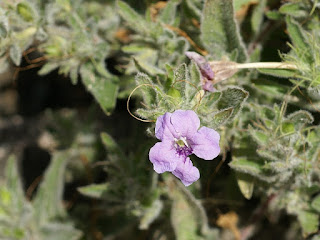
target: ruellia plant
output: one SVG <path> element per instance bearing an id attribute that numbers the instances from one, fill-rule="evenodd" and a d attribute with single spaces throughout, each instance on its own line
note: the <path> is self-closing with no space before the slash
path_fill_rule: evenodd
<path id="1" fill-rule="evenodd" d="M 241 0 L 169 0 L 165 1 L 149 0 L 142 1 L 122 0 L 2 0 L 0 4 L 0 73 L 9 75 L 10 80 L 2 84 L 0 75 L 0 102 L 3 92 L 13 88 L 21 102 L 29 100 L 23 96 L 24 73 L 35 70 L 40 81 L 27 81 L 44 96 L 43 84 L 54 76 L 70 85 L 66 90 L 61 83 L 55 91 L 68 91 L 66 95 L 86 96 L 84 105 L 70 104 L 60 105 L 59 93 L 54 101 L 59 102 L 58 107 L 46 107 L 32 116 L 24 116 L 21 109 L 8 114 L 0 108 L 0 159 L 6 164 L 5 171 L 0 171 L 0 239 L 163 239 L 168 240 L 227 239 L 320 239 L 320 4 L 315 0 L 261 1 Z M 39 171 L 30 167 L 30 156 L 37 160 L 40 155 L 28 154 L 29 144 L 49 156 L 48 164 L 35 176 L 27 173 Z"/>

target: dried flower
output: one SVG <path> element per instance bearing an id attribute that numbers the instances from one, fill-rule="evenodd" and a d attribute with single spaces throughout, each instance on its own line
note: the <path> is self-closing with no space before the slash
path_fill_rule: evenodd
<path id="1" fill-rule="evenodd" d="M 207 91 L 214 92 L 213 81 L 215 75 L 214 74 L 209 63 L 210 62 L 207 62 L 205 58 L 199 54 L 195 52 L 185 52 L 185 55 L 190 59 L 194 61 L 197 65 L 198 66 L 201 73 L 202 78 L 201 80 L 202 84 L 202 88 Z"/>
<path id="2" fill-rule="evenodd" d="M 198 180 L 200 176 L 199 170 L 194 166 L 188 156 L 194 154 L 200 158 L 207 160 L 211 160 L 219 155 L 220 151 L 219 143 L 220 135 L 215 130 L 205 127 L 200 128 L 200 120 L 194 111 L 190 110 L 177 110 L 172 113 L 166 113 L 158 118 L 156 122 L 155 135 L 161 142 L 156 143 L 150 150 L 149 155 L 150 161 L 153 163 L 154 169 L 157 173 L 162 173 L 167 171 L 171 172 L 180 179 L 185 186 L 187 186 Z"/>

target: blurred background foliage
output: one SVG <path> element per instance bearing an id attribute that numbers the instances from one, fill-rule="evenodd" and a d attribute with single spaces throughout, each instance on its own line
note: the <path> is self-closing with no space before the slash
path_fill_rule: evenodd
<path id="1" fill-rule="evenodd" d="M 118 1 L 80 0 L 1 0 L 0 5 L 0 239 L 91 239 L 95 240 L 126 239 L 190 240 L 199 239 L 319 239 L 320 191 L 320 6 L 317 0 L 226 0 L 168 0 Z M 201 174 L 200 180 L 187 188 L 169 173 L 157 175 L 148 159 L 148 152 L 155 142 L 153 121 L 166 112 L 172 112 L 178 109 L 192 109 L 198 114 L 202 125 L 216 129 L 220 134 L 221 155 L 213 161 L 205 161 L 192 157 Z M 204 56 L 210 63 L 215 75 L 213 82 L 214 92 L 203 91 L 204 76 L 198 64 L 185 57 L 185 51 L 194 51 Z M 287 69 L 254 68 L 230 70 L 233 62 L 242 63 L 265 62 L 281 62 L 295 67 Z M 152 123 L 138 121 L 129 115 L 127 106 L 134 115 Z"/>

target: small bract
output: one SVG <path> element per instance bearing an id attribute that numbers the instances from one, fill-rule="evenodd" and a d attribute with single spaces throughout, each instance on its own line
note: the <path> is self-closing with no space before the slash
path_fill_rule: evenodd
<path id="1" fill-rule="evenodd" d="M 155 133 L 156 137 L 162 141 L 157 143 L 150 149 L 149 155 L 150 161 L 153 163 L 154 169 L 157 173 L 162 173 L 167 171 L 171 172 L 180 179 L 185 186 L 188 186 L 199 179 L 200 175 L 199 170 L 195 167 L 193 165 L 188 155 L 194 154 L 200 158 L 207 160 L 211 160 L 218 156 L 220 152 L 219 142 L 220 136 L 216 131 L 207 127 L 200 127 L 200 120 L 195 112 L 191 110 L 177 110 L 172 113 L 166 113 L 158 118 L 156 122 Z"/>

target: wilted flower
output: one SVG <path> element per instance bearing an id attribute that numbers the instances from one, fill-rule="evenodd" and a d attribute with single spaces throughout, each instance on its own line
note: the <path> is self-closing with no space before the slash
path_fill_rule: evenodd
<path id="1" fill-rule="evenodd" d="M 194 61 L 197 65 L 198 66 L 202 76 L 201 82 L 202 80 L 202 88 L 207 91 L 214 92 L 213 81 L 215 75 L 214 74 L 213 70 L 212 70 L 210 65 L 209 62 L 207 62 L 205 58 L 199 54 L 195 52 L 187 51 L 189 52 L 185 52 L 185 55 L 190 59 Z"/>
<path id="2" fill-rule="evenodd" d="M 167 171 L 171 172 L 180 179 L 185 186 L 187 186 L 198 180 L 200 176 L 199 170 L 194 166 L 188 156 L 194 154 L 200 158 L 207 160 L 211 160 L 219 155 L 220 151 L 219 143 L 220 137 L 218 133 L 214 130 L 206 127 L 200 127 L 200 120 L 194 111 L 190 110 L 177 110 L 172 113 L 166 113 L 158 118 L 156 122 L 155 135 L 161 142 L 156 143 L 150 150 L 149 155 L 150 161 L 153 163 L 154 169 L 157 173 L 162 173 Z"/>

